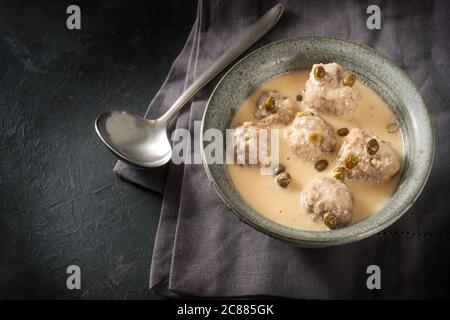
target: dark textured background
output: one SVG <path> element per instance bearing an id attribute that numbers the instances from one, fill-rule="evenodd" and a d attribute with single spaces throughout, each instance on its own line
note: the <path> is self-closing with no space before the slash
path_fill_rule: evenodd
<path id="1" fill-rule="evenodd" d="M 0 298 L 152 298 L 148 288 L 149 267 L 161 203 L 161 196 L 122 181 L 111 172 L 115 159 L 101 144 L 94 131 L 94 119 L 98 113 L 113 109 L 124 109 L 142 115 L 148 103 L 161 85 L 172 62 L 182 47 L 195 17 L 195 1 L 162 0 L 158 1 L 0 1 Z M 81 7 L 82 30 L 69 31 L 66 27 L 66 7 L 73 3 Z M 69 291 L 66 287 L 66 266 L 76 264 L 81 267 L 82 289 Z"/>

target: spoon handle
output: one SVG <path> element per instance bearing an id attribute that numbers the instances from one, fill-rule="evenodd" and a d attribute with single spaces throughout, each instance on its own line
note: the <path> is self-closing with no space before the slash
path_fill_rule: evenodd
<path id="1" fill-rule="evenodd" d="M 169 109 L 161 116 L 159 120 L 169 121 L 186 103 L 192 99 L 195 94 L 199 91 L 219 73 L 265 34 L 274 27 L 279 20 L 283 12 L 283 6 L 280 3 L 271 9 L 253 25 L 248 30 L 237 42 L 224 52 L 220 58 L 200 76 L 197 79 L 192 85 L 188 87 Z"/>

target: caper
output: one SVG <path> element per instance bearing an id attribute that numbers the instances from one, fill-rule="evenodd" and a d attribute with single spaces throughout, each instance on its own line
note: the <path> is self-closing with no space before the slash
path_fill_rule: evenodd
<path id="1" fill-rule="evenodd" d="M 340 128 L 337 132 L 339 136 L 345 136 L 349 133 L 349 129 L 347 128 Z"/>
<path id="2" fill-rule="evenodd" d="M 279 174 L 278 173 L 276 180 L 279 186 L 283 188 L 284 188 L 288 187 L 292 180 L 290 174 L 287 172 L 283 172 Z"/>
<path id="3" fill-rule="evenodd" d="M 336 229 L 337 227 L 337 219 L 336 215 L 330 212 L 328 212 L 324 214 L 323 219 L 323 223 L 330 229 Z"/>
<path id="4" fill-rule="evenodd" d="M 296 96 L 296 100 L 300 102 L 301 100 L 302 102 L 302 95 L 300 94 Z"/>
<path id="5" fill-rule="evenodd" d="M 273 172 L 276 176 L 277 175 L 285 171 L 286 167 L 284 165 L 280 164 L 277 165 L 277 166 L 273 168 Z"/>
<path id="6" fill-rule="evenodd" d="M 326 159 L 322 159 L 322 160 L 317 161 L 315 165 L 315 169 L 319 171 L 323 171 L 327 168 L 328 164 L 328 161 Z"/>
<path id="7" fill-rule="evenodd" d="M 392 134 L 397 132 L 399 129 L 399 127 L 397 123 L 391 123 L 387 125 L 387 131 Z"/>
<path id="8" fill-rule="evenodd" d="M 308 140 L 310 144 L 315 144 L 313 145 L 319 144 L 321 140 L 321 136 L 320 134 L 316 132 L 313 132 L 309 134 L 308 139 Z"/>
<path id="9" fill-rule="evenodd" d="M 333 176 L 338 180 L 342 181 L 344 179 L 346 170 L 344 167 L 338 167 L 334 169 Z"/>
<path id="10" fill-rule="evenodd" d="M 309 114 L 306 112 L 305 112 L 301 111 L 303 112 L 298 112 L 297 115 L 297 117 L 302 117 L 310 115 L 311 114 Z"/>
<path id="11" fill-rule="evenodd" d="M 353 154 L 349 154 L 346 158 L 345 160 L 345 164 L 347 169 L 352 169 L 357 166 L 359 161 L 358 157 Z"/>
<path id="12" fill-rule="evenodd" d="M 324 77 L 326 72 L 325 71 L 324 67 L 322 66 L 317 66 L 314 70 L 314 75 L 315 79 L 319 81 L 320 80 Z"/>
<path id="13" fill-rule="evenodd" d="M 366 147 L 368 155 L 375 155 L 379 149 L 379 145 L 377 140 L 376 139 L 372 139 L 367 142 L 367 147 Z"/>
<path id="14" fill-rule="evenodd" d="M 343 85 L 346 86 L 352 87 L 356 81 L 356 76 L 353 74 L 351 73 L 347 75 L 343 80 Z"/>
<path id="15" fill-rule="evenodd" d="M 269 96 L 265 101 L 263 104 L 264 109 L 267 111 L 271 112 L 275 111 L 276 108 L 275 103 L 275 98 L 273 96 Z"/>

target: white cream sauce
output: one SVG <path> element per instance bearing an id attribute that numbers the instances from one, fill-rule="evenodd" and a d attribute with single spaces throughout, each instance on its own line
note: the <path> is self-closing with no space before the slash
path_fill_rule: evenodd
<path id="1" fill-rule="evenodd" d="M 286 190 L 278 185 L 274 176 L 261 175 L 259 168 L 230 164 L 227 169 L 236 188 L 243 198 L 247 202 L 261 214 L 278 223 L 296 228 L 308 230 L 328 230 L 320 220 L 312 220 L 300 203 L 300 193 L 303 187 L 311 180 L 322 175 L 332 177 L 333 170 L 336 166 L 336 154 L 344 138 L 338 136 L 336 130 L 345 127 L 349 129 L 357 127 L 369 130 L 384 140 L 389 142 L 402 158 L 404 154 L 403 140 L 400 131 L 393 134 L 387 131 L 387 125 L 398 121 L 384 101 L 371 89 L 357 81 L 354 86 L 362 97 L 358 107 L 354 112 L 341 116 L 325 113 L 314 112 L 319 115 L 333 127 L 338 141 L 335 152 L 324 157 L 330 163 L 325 171 L 319 173 L 314 167 L 315 163 L 302 160 L 291 152 L 284 137 L 285 126 L 278 126 L 280 130 L 280 163 L 285 165 L 292 178 L 292 183 Z M 377 184 L 377 183 L 359 180 L 350 181 L 346 178 L 345 182 L 352 191 L 354 199 L 354 208 L 351 224 L 356 223 L 379 211 L 390 197 L 397 187 L 401 174 L 400 172 L 390 182 Z M 302 92 L 310 71 L 304 70 L 294 72 L 281 75 L 265 83 L 260 87 L 244 102 L 235 115 L 230 126 L 232 129 L 246 121 L 256 121 L 253 115 L 256 107 L 256 101 L 263 91 L 276 90 L 282 95 L 296 100 L 296 96 Z M 306 110 L 299 101 L 301 111 Z"/>

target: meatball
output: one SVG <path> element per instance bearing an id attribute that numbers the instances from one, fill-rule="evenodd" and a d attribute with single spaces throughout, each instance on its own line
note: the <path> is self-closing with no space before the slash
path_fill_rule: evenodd
<path id="1" fill-rule="evenodd" d="M 279 123 L 285 125 L 289 124 L 294 119 L 295 115 L 299 110 L 298 105 L 293 99 L 284 97 L 280 95 L 277 91 L 268 91 L 263 93 L 262 93 L 257 102 L 257 108 L 254 114 L 255 118 L 261 121 L 262 123 L 270 125 L 270 124 Z"/>
<path id="2" fill-rule="evenodd" d="M 233 129 L 232 139 L 233 145 L 235 163 L 246 165 L 256 165 L 262 167 L 266 167 L 270 166 L 270 152 L 271 148 L 270 141 L 270 128 L 262 124 L 250 122 L 244 122 L 242 125 Z M 264 132 L 265 136 L 259 136 Z"/>
<path id="3" fill-rule="evenodd" d="M 326 177 L 320 177 L 306 185 L 301 195 L 300 200 L 301 204 L 314 219 L 321 218 L 326 226 L 332 229 L 343 227 L 347 225 L 351 221 L 353 209 L 353 197 L 349 188 L 343 183 L 338 180 Z"/>
<path id="4" fill-rule="evenodd" d="M 341 147 L 337 155 L 337 163 L 341 166 L 346 168 L 348 178 L 353 179 L 363 179 L 373 181 L 379 183 L 389 181 L 392 177 L 398 173 L 401 167 L 401 161 L 399 156 L 389 143 L 382 140 L 375 135 L 365 130 L 355 128 L 350 130 L 349 134 L 345 138 Z"/>
<path id="5" fill-rule="evenodd" d="M 315 64 L 310 72 L 309 77 L 305 85 L 303 96 L 303 103 L 305 107 L 323 112 L 329 112 L 338 115 L 343 115 L 355 110 L 359 102 L 360 97 L 357 91 L 353 86 L 355 79 L 353 75 L 344 71 L 342 67 L 336 63 L 331 63 L 327 64 Z M 319 70 L 323 72 L 316 71 L 316 68 L 324 68 Z"/>
<path id="6" fill-rule="evenodd" d="M 320 159 L 324 153 L 329 153 L 334 151 L 336 144 L 336 139 L 333 130 L 330 125 L 321 118 L 310 113 L 298 113 L 291 124 L 286 128 L 285 135 L 289 146 L 293 152 L 302 158 L 308 161 L 316 161 Z"/>

